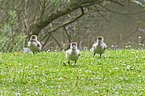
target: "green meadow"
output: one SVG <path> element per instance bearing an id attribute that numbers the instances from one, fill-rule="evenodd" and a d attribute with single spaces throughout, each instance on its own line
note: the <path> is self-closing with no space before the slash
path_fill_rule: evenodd
<path id="1" fill-rule="evenodd" d="M 115 96 L 117 95 L 126 96 L 140 95 L 145 96 L 145 50 L 131 50 L 123 49 L 121 50 L 108 50 L 103 54 L 101 58 L 97 55 L 93 56 L 93 52 L 87 51 L 82 51 L 80 58 L 76 65 L 72 60 L 71 65 L 67 65 L 67 59 L 65 56 L 65 52 L 56 52 L 52 53 L 48 52 L 41 52 L 36 54 L 19 52 L 17 53 L 0 53 L 0 57 L 3 59 L 0 59 L 0 96 L 26 96 L 30 95 L 34 96 L 45 96 L 56 95 L 77 96 L 75 95 L 84 96 L 94 96 L 98 95 Z"/>

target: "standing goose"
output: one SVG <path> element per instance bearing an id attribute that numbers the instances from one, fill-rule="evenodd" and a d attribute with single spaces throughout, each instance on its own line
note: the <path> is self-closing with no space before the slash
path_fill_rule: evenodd
<path id="1" fill-rule="evenodd" d="M 76 42 L 72 42 L 70 45 L 70 49 L 66 51 L 66 56 L 68 59 L 68 64 L 70 64 L 70 60 L 75 61 L 75 63 L 76 63 L 80 56 L 80 52 L 77 47 L 77 43 Z"/>
<path id="2" fill-rule="evenodd" d="M 104 38 L 102 36 L 98 36 L 97 38 L 97 42 L 93 44 L 92 49 L 93 53 L 94 51 L 94 57 L 96 53 L 100 54 L 100 58 L 101 56 L 105 51 L 107 49 L 107 45 L 103 42 Z"/>
<path id="3" fill-rule="evenodd" d="M 28 46 L 30 50 L 34 53 L 35 52 L 40 52 L 41 51 L 41 47 L 42 47 L 40 42 L 38 41 L 37 40 L 37 36 L 36 35 L 32 35 L 30 38 L 30 41 L 28 42 Z"/>

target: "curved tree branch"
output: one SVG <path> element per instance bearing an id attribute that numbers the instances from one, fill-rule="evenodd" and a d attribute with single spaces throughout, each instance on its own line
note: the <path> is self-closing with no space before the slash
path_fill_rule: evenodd
<path id="1" fill-rule="evenodd" d="M 70 44 L 71 40 L 70 35 L 69 35 L 65 26 L 63 27 L 66 34 L 68 38 Z"/>
<path id="2" fill-rule="evenodd" d="M 145 40 L 145 39 L 144 37 L 141 41 L 142 44 Z"/>
<path id="3" fill-rule="evenodd" d="M 54 36 L 50 33 L 52 38 L 53 38 L 61 49 L 62 49 L 62 47 Z"/>
<path id="4" fill-rule="evenodd" d="M 64 23 L 65 24 L 60 25 L 56 28 L 49 32 L 48 33 L 48 34 L 54 32 L 60 28 L 70 24 L 74 22 L 80 18 L 84 15 L 84 12 L 83 7 L 80 7 L 81 11 L 82 11 L 81 15 L 77 16 L 73 19 Z"/>
<path id="5" fill-rule="evenodd" d="M 51 33 L 50 33 L 45 42 L 43 45 L 42 50 L 44 49 L 47 43 L 47 42 L 49 39 L 51 35 Z"/>

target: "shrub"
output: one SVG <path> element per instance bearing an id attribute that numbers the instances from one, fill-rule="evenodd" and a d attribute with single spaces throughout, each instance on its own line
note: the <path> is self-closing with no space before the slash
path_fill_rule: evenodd
<path id="1" fill-rule="evenodd" d="M 16 11 L 12 10 L 14 11 L 9 11 L 8 14 L 9 15 L 8 18 L 8 22 L 6 22 L 1 26 L 2 28 L 0 29 L 2 29 L 0 33 L 1 33 L 0 38 L 0 46 L 1 44 L 0 48 L 0 51 L 3 52 L 11 52 L 20 51 L 22 49 L 23 45 L 23 42 L 22 44 L 24 37 L 24 33 L 18 32 L 18 23 Z"/>

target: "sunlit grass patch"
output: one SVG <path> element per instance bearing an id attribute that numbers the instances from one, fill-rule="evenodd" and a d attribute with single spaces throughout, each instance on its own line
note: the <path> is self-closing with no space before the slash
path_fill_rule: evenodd
<path id="1" fill-rule="evenodd" d="M 78 61 L 76 65 L 72 61 L 70 65 L 64 66 L 63 63 L 68 61 L 65 56 L 65 52 L 54 52 L 56 53 L 44 52 L 35 54 L 29 53 L 1 53 L 2 60 L 0 64 L 1 75 L 0 76 L 0 91 L 1 95 L 122 95 L 145 95 L 145 50 L 127 50 L 108 50 L 103 54 L 101 59 L 98 54 L 93 58 L 93 53 L 88 51 L 81 52 L 81 57 Z"/>

